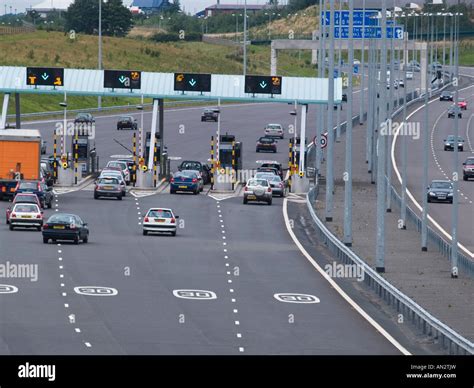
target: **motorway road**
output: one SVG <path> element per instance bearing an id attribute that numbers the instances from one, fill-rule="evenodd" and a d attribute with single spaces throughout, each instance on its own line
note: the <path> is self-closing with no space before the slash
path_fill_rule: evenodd
<path id="1" fill-rule="evenodd" d="M 206 195 L 169 195 L 168 190 L 147 197 L 135 198 L 129 195 L 120 202 L 105 199 L 94 201 L 90 185 L 82 190 L 56 196 L 54 209 L 45 211 L 47 216 L 56 211 L 77 213 L 90 224 L 90 244 L 43 244 L 39 232 L 20 230 L 10 232 L 4 222 L 0 224 L 1 263 L 38 264 L 38 282 L 27 279 L 2 279 L 2 283 L 18 286 L 18 293 L 4 295 L 0 300 L 0 354 L 401 354 L 394 346 L 348 305 L 300 253 L 288 234 L 282 213 L 282 199 L 275 198 L 273 206 L 259 205 L 243 206 L 240 195 L 220 202 Z M 286 126 L 293 122 L 289 106 L 263 104 L 223 107 L 223 131 L 235 131 L 244 146 L 245 167 L 253 167 L 258 159 L 277 159 L 283 163 L 287 161 L 287 142 L 286 138 L 275 156 L 254 153 L 254 142 L 267 122 L 280 122 Z M 207 160 L 210 136 L 217 126 L 199 121 L 201 108 L 186 108 L 166 111 L 166 141 L 171 155 L 190 159 Z M 172 207 L 181 218 L 177 237 L 161 236 L 142 236 L 141 218 L 150 206 Z M 116 137 L 124 141 L 131 138 L 131 132 L 116 132 L 115 127 L 116 117 L 98 118 L 96 145 L 104 161 L 110 155 L 124 152 L 112 139 Z M 275 300 L 274 293 L 307 293 L 318 298 L 320 303 L 303 304 L 287 303 Z M 210 300 L 193 300 L 177 298 L 172 292 L 181 289 L 211 290 L 218 298 Z M 117 289 L 117 296 L 86 296 L 77 294 L 73 288 L 81 286 L 102 286 Z M 414 354 L 422 352 L 421 348 L 403 337 L 395 338 Z M 51 134 L 51 122 L 38 126 L 44 134 Z M 0 216 L 9 204 L 3 201 L 0 205 Z M 185 134 L 179 134 L 179 124 L 185 125 Z"/>
<path id="2" fill-rule="evenodd" d="M 459 121 L 459 135 L 465 139 L 464 152 L 459 152 L 459 163 L 456 169 L 459 176 L 459 216 L 458 241 L 474 253 L 474 239 L 472 231 L 474 230 L 474 181 L 462 181 L 462 163 L 470 156 L 474 155 L 474 121 L 473 117 L 474 97 L 474 85 L 468 86 L 474 83 L 474 78 L 466 78 L 460 89 L 466 88 L 459 93 L 459 97 L 466 97 L 468 104 L 468 111 L 462 111 L 463 116 Z M 436 98 L 429 106 L 429 123 L 428 127 L 430 143 L 429 166 L 429 182 L 434 179 L 442 179 L 451 180 L 454 169 L 454 153 L 450 151 L 444 151 L 443 140 L 450 134 L 454 134 L 454 119 L 447 119 L 447 110 L 452 103 L 440 101 Z M 408 174 L 407 186 L 420 204 L 423 200 L 422 196 L 426 194 L 426 188 L 422 187 L 423 177 L 423 140 L 422 133 L 419 139 L 408 136 L 407 158 Z M 443 203 L 428 203 L 428 213 L 451 235 L 452 205 Z M 412 123 L 419 123 L 422 130 L 424 126 L 424 109 L 420 109 L 408 121 Z M 397 142 L 396 154 L 397 165 L 401 169 L 401 138 L 399 137 Z M 460 74 L 469 72 L 465 70 Z"/>

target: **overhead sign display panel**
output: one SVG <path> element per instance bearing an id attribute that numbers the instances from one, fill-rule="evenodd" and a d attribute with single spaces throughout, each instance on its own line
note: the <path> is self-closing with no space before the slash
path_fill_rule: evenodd
<path id="1" fill-rule="evenodd" d="M 353 39 L 362 39 L 362 37 L 368 39 L 372 38 L 377 39 L 382 39 L 382 27 L 353 27 Z M 404 30 L 402 26 L 396 26 L 392 27 L 386 27 L 386 38 L 389 39 L 403 39 L 404 34 Z M 344 39 L 349 39 L 349 27 L 334 27 L 334 38 L 337 39 L 341 38 Z"/>
<path id="2" fill-rule="evenodd" d="M 211 74 L 186 73 L 174 73 L 174 91 L 181 91 L 210 92 L 211 90 Z"/>
<path id="3" fill-rule="evenodd" d="M 250 75 L 245 77 L 245 93 L 258 94 L 276 94 L 280 95 L 282 92 L 282 77 L 278 76 L 254 76 Z"/>
<path id="4" fill-rule="evenodd" d="M 33 67 L 27 67 L 26 74 L 26 84 L 32 86 L 52 86 L 56 87 L 64 85 L 64 68 L 55 68 Z"/>
<path id="5" fill-rule="evenodd" d="M 119 89 L 141 89 L 141 71 L 115 70 L 104 70 L 104 88 Z"/>
<path id="6" fill-rule="evenodd" d="M 353 26 L 379 26 L 379 20 L 377 17 L 379 14 L 379 10 L 354 10 L 353 15 Z M 330 15 L 330 11 L 326 11 L 325 15 L 325 20 L 326 26 L 332 25 L 337 26 L 349 26 L 350 18 L 349 19 L 350 12 L 345 10 L 341 11 L 335 11 L 334 16 L 334 24 L 332 21 Z M 321 13 L 321 17 L 324 17 L 324 13 Z"/>

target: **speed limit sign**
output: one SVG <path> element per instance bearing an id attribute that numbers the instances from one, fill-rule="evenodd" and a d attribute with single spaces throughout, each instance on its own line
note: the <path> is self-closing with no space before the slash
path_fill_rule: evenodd
<path id="1" fill-rule="evenodd" d="M 323 134 L 321 135 L 320 144 L 321 148 L 323 149 L 327 147 L 327 134 Z"/>

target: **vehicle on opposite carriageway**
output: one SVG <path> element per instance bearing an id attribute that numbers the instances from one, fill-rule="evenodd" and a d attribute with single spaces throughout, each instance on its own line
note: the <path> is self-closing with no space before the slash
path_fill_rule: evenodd
<path id="1" fill-rule="evenodd" d="M 453 101 L 454 97 L 453 98 L 453 93 L 450 91 L 444 90 L 440 95 L 439 100 L 442 101 Z"/>
<path id="2" fill-rule="evenodd" d="M 444 202 L 453 203 L 453 184 L 448 180 L 433 180 L 430 185 L 427 189 L 427 202 Z"/>
<path id="3" fill-rule="evenodd" d="M 256 152 L 266 151 L 276 153 L 277 151 L 277 142 L 274 138 L 268 137 L 261 137 L 257 140 L 256 145 Z"/>
<path id="4" fill-rule="evenodd" d="M 455 117 L 457 113 L 458 118 L 462 118 L 462 114 L 461 109 L 459 106 L 453 105 L 449 107 L 448 112 L 448 118 L 455 118 Z"/>
<path id="5" fill-rule="evenodd" d="M 446 139 L 442 140 L 444 141 L 444 151 L 450 150 L 454 150 L 455 146 L 455 136 L 453 135 L 448 135 Z M 462 152 L 464 149 L 464 144 L 465 140 L 460 136 L 458 136 L 458 139 L 457 144 L 458 150 Z"/>
<path id="6" fill-rule="evenodd" d="M 124 115 L 119 118 L 117 124 L 117 130 L 129 129 L 132 130 L 137 130 L 138 126 L 136 118 L 130 115 Z"/>
<path id="7" fill-rule="evenodd" d="M 463 161 L 463 180 L 466 181 L 471 178 L 474 178 L 474 157 L 468 157 L 464 163 Z"/>

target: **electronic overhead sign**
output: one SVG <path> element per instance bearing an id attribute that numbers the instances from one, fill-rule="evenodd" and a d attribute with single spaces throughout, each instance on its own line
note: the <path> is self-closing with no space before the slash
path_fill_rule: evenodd
<path id="1" fill-rule="evenodd" d="M 64 68 L 54 68 L 32 67 L 27 67 L 26 78 L 26 84 L 33 86 L 64 86 Z"/>
<path id="2" fill-rule="evenodd" d="M 282 76 L 254 76 L 250 75 L 245 77 L 245 93 L 260 94 L 282 94 Z"/>
<path id="3" fill-rule="evenodd" d="M 121 89 L 141 89 L 141 71 L 104 70 L 104 88 Z"/>
<path id="4" fill-rule="evenodd" d="M 211 90 L 211 74 L 185 73 L 174 73 L 174 90 L 179 91 L 210 92 Z"/>

